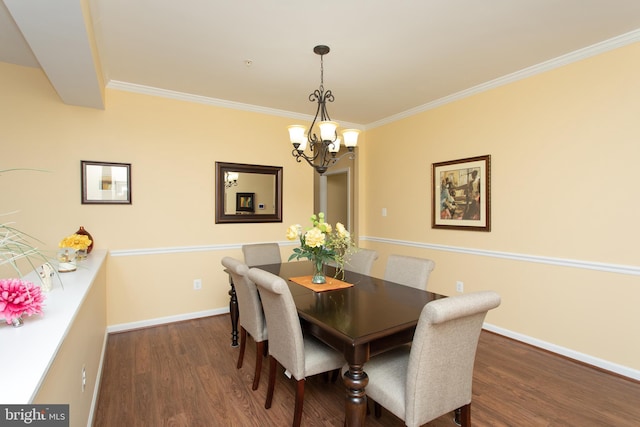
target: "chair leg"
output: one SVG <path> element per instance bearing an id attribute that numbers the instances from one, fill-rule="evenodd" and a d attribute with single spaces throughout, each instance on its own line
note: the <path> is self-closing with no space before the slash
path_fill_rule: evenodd
<path id="1" fill-rule="evenodd" d="M 305 379 L 297 380 L 296 397 L 293 422 L 292 427 L 299 427 L 301 423 L 301 419 L 302 415 L 304 399 L 305 383 Z"/>
<path id="2" fill-rule="evenodd" d="M 459 419 L 461 427 L 471 427 L 471 403 L 465 405 L 460 408 L 459 407 L 460 413 L 460 419 Z"/>
<path id="3" fill-rule="evenodd" d="M 252 390 L 257 390 L 259 383 L 261 374 L 262 366 L 263 353 L 263 349 L 265 342 L 261 341 L 256 343 L 256 361 L 255 366 L 254 379 L 252 387 Z"/>
<path id="4" fill-rule="evenodd" d="M 454 411 L 454 423 L 459 426 L 464 427 L 471 427 L 470 414 L 470 403 L 459 408 Z"/>
<path id="5" fill-rule="evenodd" d="M 381 406 L 378 402 L 374 402 L 374 413 L 376 418 L 380 418 L 381 416 Z"/>
<path id="6" fill-rule="evenodd" d="M 242 327 L 241 326 L 240 337 L 240 346 L 238 359 L 237 364 L 237 369 L 239 369 L 242 367 L 243 363 L 244 354 L 246 345 L 247 335 L 247 331 Z"/>
<path id="7" fill-rule="evenodd" d="M 269 377 L 267 394 L 265 404 L 265 408 L 268 409 L 271 407 L 273 396 L 275 384 L 276 376 L 275 378 L 276 364 L 276 360 L 273 356 L 269 356 Z"/>

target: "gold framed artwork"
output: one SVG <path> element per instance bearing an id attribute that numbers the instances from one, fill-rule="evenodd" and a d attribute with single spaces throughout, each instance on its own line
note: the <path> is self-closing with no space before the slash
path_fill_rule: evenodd
<path id="1" fill-rule="evenodd" d="M 491 231 L 491 155 L 480 156 L 436 163 L 432 163 L 432 228 L 443 228 L 476 231 Z"/>

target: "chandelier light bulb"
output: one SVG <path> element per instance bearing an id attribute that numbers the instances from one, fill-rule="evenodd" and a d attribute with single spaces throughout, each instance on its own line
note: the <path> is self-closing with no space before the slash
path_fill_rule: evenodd
<path id="1" fill-rule="evenodd" d="M 321 139 L 323 141 L 333 141 L 336 137 L 336 130 L 338 126 L 338 123 L 331 121 L 321 121 L 318 125 L 320 129 Z"/>
<path id="2" fill-rule="evenodd" d="M 344 140 L 344 144 L 347 148 L 351 149 L 357 145 L 357 141 L 360 131 L 361 130 L 355 129 L 347 129 L 342 132 L 342 136 Z"/>
<path id="3" fill-rule="evenodd" d="M 307 136 L 308 135 L 304 134 L 302 139 L 299 144 L 299 145 L 296 149 L 298 150 L 296 151 L 303 152 L 307 147 L 307 142 L 308 144 Z"/>
<path id="4" fill-rule="evenodd" d="M 334 155 L 339 152 L 340 148 L 341 138 L 339 137 L 338 136 L 334 142 L 330 142 L 328 146 L 329 151 Z"/>
<path id="5" fill-rule="evenodd" d="M 305 127 L 301 125 L 292 125 L 288 127 L 290 138 L 290 142 L 295 146 L 302 143 L 306 137 L 305 134 Z"/>

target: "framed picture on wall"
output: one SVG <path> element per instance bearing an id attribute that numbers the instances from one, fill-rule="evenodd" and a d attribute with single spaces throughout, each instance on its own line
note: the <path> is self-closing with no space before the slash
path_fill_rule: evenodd
<path id="1" fill-rule="evenodd" d="M 246 212 L 255 213 L 254 200 L 255 193 L 240 192 L 236 194 L 236 212 Z"/>
<path id="2" fill-rule="evenodd" d="M 131 204 L 131 164 L 125 163 L 117 163 L 90 161 L 82 161 L 81 162 L 81 204 Z"/>
<path id="3" fill-rule="evenodd" d="M 448 161 L 432 164 L 432 228 L 444 228 L 475 231 L 491 231 L 491 177 L 490 173 L 491 159 L 490 155 Z"/>

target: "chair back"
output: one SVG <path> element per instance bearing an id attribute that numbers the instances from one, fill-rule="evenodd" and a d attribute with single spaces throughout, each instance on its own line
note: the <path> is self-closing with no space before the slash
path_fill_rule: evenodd
<path id="1" fill-rule="evenodd" d="M 378 259 L 378 253 L 374 250 L 361 248 L 347 259 L 344 266 L 344 270 L 354 272 L 365 275 L 370 275 L 370 274 L 374 261 Z"/>
<path id="2" fill-rule="evenodd" d="M 429 259 L 392 254 L 388 258 L 385 271 L 384 280 L 393 282 L 423 290 L 426 290 L 429 277 L 431 272 L 435 266 L 435 262 Z"/>
<path id="3" fill-rule="evenodd" d="M 245 263 L 250 267 L 271 264 L 278 264 L 282 263 L 279 245 L 276 243 L 259 243 L 257 244 L 251 244 L 243 245 L 242 247 Z"/>
<path id="4" fill-rule="evenodd" d="M 282 278 L 271 273 L 257 268 L 251 268 L 248 273 L 249 279 L 257 285 L 260 295 L 269 331 L 269 354 L 274 357 L 277 361 L 297 379 L 305 379 L 304 341 L 297 310 L 288 286 Z"/>
<path id="5" fill-rule="evenodd" d="M 405 418 L 407 425 L 421 425 L 443 414 L 471 403 L 473 372 L 476 350 L 483 322 L 488 311 L 500 305 L 501 300 L 499 295 L 492 291 L 481 291 L 432 301 L 423 308 L 416 329 L 410 353 L 407 372 Z"/>
<path id="6" fill-rule="evenodd" d="M 239 312 L 239 321 L 241 325 L 253 338 L 257 342 L 263 341 L 268 339 L 265 319 L 262 306 L 256 285 L 247 276 L 249 269 L 247 265 L 231 257 L 224 257 L 221 261 L 222 265 L 226 268 L 232 278 L 235 289 L 238 302 Z"/>

